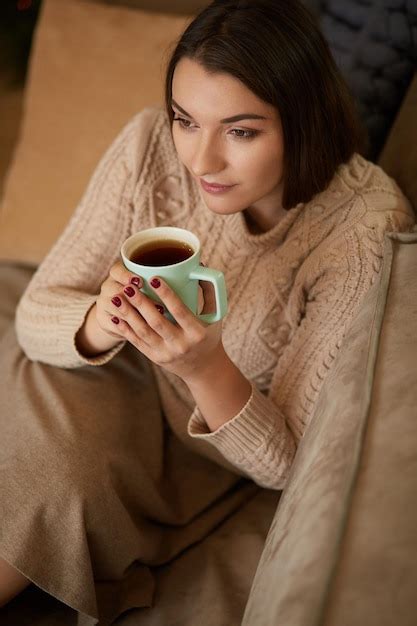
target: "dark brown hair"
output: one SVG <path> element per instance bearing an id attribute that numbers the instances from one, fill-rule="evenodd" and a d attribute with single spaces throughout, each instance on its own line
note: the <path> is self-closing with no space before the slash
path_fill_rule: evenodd
<path id="1" fill-rule="evenodd" d="M 326 41 L 319 28 L 313 15 L 297 0 L 216 0 L 198 14 L 188 26 L 178 41 L 169 61 L 166 74 L 165 105 L 172 125 L 172 80 L 176 65 L 184 57 L 198 61 L 208 72 L 229 74 L 238 79 L 263 101 L 275 106 L 280 113 L 284 138 L 284 173 L 283 206 L 287 209 L 306 202 L 327 187 L 339 165 L 349 160 L 353 153 L 363 151 L 364 135 L 349 91 L 335 63 Z"/>

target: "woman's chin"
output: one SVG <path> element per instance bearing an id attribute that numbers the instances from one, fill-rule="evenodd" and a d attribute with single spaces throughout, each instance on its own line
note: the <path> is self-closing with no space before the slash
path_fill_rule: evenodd
<path id="1" fill-rule="evenodd" d="M 235 202 L 231 202 L 227 198 L 215 197 L 209 195 L 202 192 L 201 196 L 206 207 L 212 212 L 216 214 L 223 215 L 231 215 L 240 212 L 244 210 L 244 206 Z"/>
<path id="2" fill-rule="evenodd" d="M 222 205 L 217 205 L 211 204 L 206 202 L 206 207 L 213 213 L 220 215 L 230 215 L 242 212 L 243 209 L 239 207 L 240 208 L 234 208 L 226 205 L 220 206 Z"/>

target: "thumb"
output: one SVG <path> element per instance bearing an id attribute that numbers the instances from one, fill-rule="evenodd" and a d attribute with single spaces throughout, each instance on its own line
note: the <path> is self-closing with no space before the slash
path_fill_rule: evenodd
<path id="1" fill-rule="evenodd" d="M 200 280 L 199 283 L 201 288 L 203 300 L 204 304 L 201 312 L 205 314 L 210 313 L 215 313 L 216 309 L 216 303 L 214 286 L 211 282 L 205 281 Z"/>

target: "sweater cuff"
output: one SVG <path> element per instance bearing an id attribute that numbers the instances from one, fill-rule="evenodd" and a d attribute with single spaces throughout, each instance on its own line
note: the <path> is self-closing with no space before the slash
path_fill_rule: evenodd
<path id="1" fill-rule="evenodd" d="M 248 401 L 238 414 L 221 426 L 215 431 L 211 432 L 200 410 L 196 407 L 190 418 L 188 425 L 188 434 L 193 438 L 205 440 L 213 445 L 229 460 L 233 463 L 237 463 L 241 460 L 254 455 L 276 429 L 279 422 L 283 419 L 278 407 L 273 411 L 274 405 L 252 383 L 252 392 Z"/>

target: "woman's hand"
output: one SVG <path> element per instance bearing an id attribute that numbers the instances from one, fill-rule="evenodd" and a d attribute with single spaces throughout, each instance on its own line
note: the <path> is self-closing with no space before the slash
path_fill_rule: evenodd
<path id="1" fill-rule="evenodd" d="M 201 374 L 212 365 L 223 351 L 221 340 L 221 322 L 205 325 L 187 308 L 165 281 L 157 277 L 150 284 L 165 306 L 157 304 L 140 291 L 143 281 L 124 267 L 119 261 L 111 269 L 109 279 L 103 283 L 101 293 L 97 303 L 97 318 L 101 327 L 109 333 L 127 340 L 154 363 L 179 376 L 186 382 Z M 177 323 L 176 324 L 165 318 L 163 314 L 167 308 Z"/>
<path id="2" fill-rule="evenodd" d="M 205 325 L 189 310 L 161 278 L 153 286 L 164 306 L 153 301 L 140 291 L 143 282 L 141 278 L 127 270 L 121 262 L 117 262 L 110 271 L 110 275 L 103 284 L 95 306 L 91 309 L 85 325 L 88 329 L 90 318 L 92 331 L 86 336 L 94 339 L 85 344 L 88 350 L 92 345 L 92 352 L 98 353 L 97 346 L 111 342 L 115 345 L 122 340 L 127 340 L 150 360 L 182 378 L 189 388 L 207 423 L 210 430 L 214 431 L 238 413 L 247 402 L 251 394 L 251 385 L 226 354 L 221 341 L 221 322 Z M 210 309 L 214 302 L 213 289 L 203 286 L 205 309 Z M 162 315 L 167 308 L 177 323 L 171 322 Z"/>
<path id="3" fill-rule="evenodd" d="M 100 289 L 100 293 L 94 305 L 88 312 L 83 324 L 78 331 L 75 340 L 78 351 L 85 356 L 90 358 L 107 351 L 111 349 L 124 340 L 124 337 L 116 331 L 115 326 L 111 321 L 112 313 L 114 308 L 111 302 L 112 294 L 124 288 L 125 284 L 120 282 L 114 277 L 115 273 L 120 274 L 115 268 L 122 264 L 118 262 L 112 268 L 109 275 L 102 284 Z M 128 282 L 134 275 L 124 277 Z"/>

